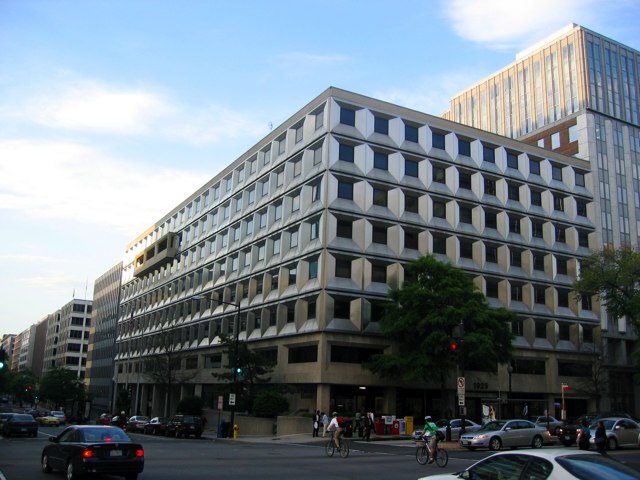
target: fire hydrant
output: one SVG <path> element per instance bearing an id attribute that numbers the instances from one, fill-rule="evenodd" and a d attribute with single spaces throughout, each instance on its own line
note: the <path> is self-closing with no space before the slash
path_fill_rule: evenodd
<path id="1" fill-rule="evenodd" d="M 238 425 L 236 424 L 234 424 L 233 429 L 233 439 L 236 440 L 238 435 Z"/>

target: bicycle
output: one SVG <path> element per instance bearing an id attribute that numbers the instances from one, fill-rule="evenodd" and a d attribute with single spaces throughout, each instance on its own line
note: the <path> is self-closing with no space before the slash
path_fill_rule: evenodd
<path id="1" fill-rule="evenodd" d="M 416 460 L 420 465 L 424 465 L 428 463 L 430 455 L 429 452 L 429 445 L 430 439 L 426 437 L 421 437 L 422 445 L 417 446 L 416 451 Z M 448 452 L 442 447 L 438 446 L 436 449 L 435 458 L 435 462 L 439 467 L 444 468 L 448 463 Z"/>
<path id="2" fill-rule="evenodd" d="M 325 452 L 328 457 L 332 457 L 334 455 L 336 448 L 338 449 L 339 453 L 342 458 L 348 458 L 350 450 L 348 441 L 344 437 L 344 435 L 341 436 L 339 442 L 339 447 L 336 447 L 334 440 L 334 432 L 330 432 L 329 440 L 327 442 L 325 446 Z"/>

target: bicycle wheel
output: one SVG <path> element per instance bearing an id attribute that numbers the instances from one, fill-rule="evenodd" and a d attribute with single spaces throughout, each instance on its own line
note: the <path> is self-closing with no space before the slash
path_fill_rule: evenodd
<path id="1" fill-rule="evenodd" d="M 326 443 L 325 448 L 326 455 L 331 458 L 334 454 L 335 449 L 335 445 L 333 439 L 331 439 Z"/>
<path id="2" fill-rule="evenodd" d="M 429 453 L 428 448 L 424 445 L 422 446 L 417 447 L 416 452 L 416 458 L 417 462 L 421 465 L 425 465 L 428 462 L 429 458 Z"/>
<path id="3" fill-rule="evenodd" d="M 340 456 L 343 458 L 347 458 L 349 455 L 350 450 L 349 449 L 349 445 L 347 441 L 346 440 L 342 440 L 340 446 Z"/>
<path id="4" fill-rule="evenodd" d="M 445 449 L 439 448 L 437 448 L 435 461 L 438 466 L 442 468 L 444 468 L 448 463 L 448 453 Z"/>

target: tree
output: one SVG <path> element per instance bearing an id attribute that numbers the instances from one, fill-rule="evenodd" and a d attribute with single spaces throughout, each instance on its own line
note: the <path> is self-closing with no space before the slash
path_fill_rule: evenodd
<path id="1" fill-rule="evenodd" d="M 62 367 L 54 367 L 45 372 L 40 381 L 39 395 L 41 399 L 49 402 L 57 407 L 67 404 L 68 399 L 81 405 L 85 398 L 84 385 L 75 372 Z"/>
<path id="2" fill-rule="evenodd" d="M 211 373 L 214 377 L 225 380 L 229 383 L 229 392 L 236 386 L 236 392 L 238 396 L 236 400 L 239 405 L 243 405 L 250 413 L 252 410 L 252 405 L 256 392 L 257 385 L 268 383 L 270 379 L 269 375 L 275 366 L 274 362 L 266 358 L 261 354 L 250 349 L 247 342 L 238 342 L 231 336 L 223 335 L 221 338 L 221 344 L 223 347 L 223 352 L 226 352 L 227 363 L 223 368 L 223 373 Z M 233 384 L 235 378 L 236 385 Z"/>
<path id="3" fill-rule="evenodd" d="M 20 370 L 10 376 L 9 391 L 14 396 L 14 401 L 18 401 L 20 406 L 25 402 L 33 405 L 36 396 L 37 388 L 37 377 L 29 370 Z"/>
<path id="4" fill-rule="evenodd" d="M 610 314 L 617 318 L 626 316 L 636 331 L 640 331 L 640 252 L 630 247 L 622 247 L 617 249 L 609 248 L 597 252 L 581 261 L 580 277 L 574 284 L 574 289 L 580 297 L 597 295 Z"/>
<path id="5" fill-rule="evenodd" d="M 145 360 L 144 364 L 145 368 L 145 374 L 162 392 L 167 394 L 166 414 L 171 414 L 171 401 L 174 388 L 187 382 L 196 376 L 197 372 L 186 373 L 181 367 L 181 361 L 185 354 L 176 350 L 176 344 L 173 331 L 163 329 L 159 334 L 159 353 Z M 177 331 L 174 335 L 178 335 Z"/>
<path id="6" fill-rule="evenodd" d="M 201 416 L 204 405 L 204 400 L 199 396 L 188 396 L 181 399 L 177 407 L 177 412 L 183 414 L 194 415 Z"/>
<path id="7" fill-rule="evenodd" d="M 608 393 L 610 384 L 609 377 L 609 369 L 607 365 L 610 361 L 607 350 L 603 342 L 601 340 L 592 347 L 589 356 L 589 363 L 584 367 L 583 376 L 578 379 L 574 389 L 578 393 L 589 397 L 595 399 L 595 410 L 600 412 L 600 402 L 604 396 Z"/>
<path id="8" fill-rule="evenodd" d="M 274 389 L 269 389 L 257 394 L 253 403 L 255 416 L 261 417 L 272 418 L 281 413 L 288 411 L 289 407 L 289 402 L 283 394 Z"/>
<path id="9" fill-rule="evenodd" d="M 483 294 L 476 290 L 471 278 L 460 269 L 439 261 L 431 256 L 425 256 L 406 265 L 407 278 L 401 288 L 389 291 L 390 302 L 381 321 L 381 331 L 403 348 L 397 353 L 374 355 L 365 367 L 382 376 L 399 378 L 407 382 L 424 381 L 439 381 L 443 387 L 447 376 L 459 366 L 474 366 L 474 369 L 495 371 L 497 365 L 511 362 L 513 346 L 510 322 L 517 317 L 503 308 L 495 309 L 490 308 Z M 460 323 L 464 328 L 464 338 L 456 339 L 459 335 Z M 454 354 L 452 344 L 456 346 Z"/>

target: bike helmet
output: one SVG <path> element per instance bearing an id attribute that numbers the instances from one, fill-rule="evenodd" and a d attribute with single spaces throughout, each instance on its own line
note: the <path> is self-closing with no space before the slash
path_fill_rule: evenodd
<path id="1" fill-rule="evenodd" d="M 333 412 L 332 415 L 333 416 L 335 417 L 338 416 L 338 412 Z"/>
<path id="2" fill-rule="evenodd" d="M 424 419 L 426 420 L 424 421 L 432 420 L 432 417 L 427 415 Z"/>

